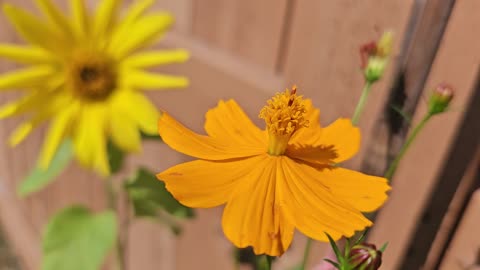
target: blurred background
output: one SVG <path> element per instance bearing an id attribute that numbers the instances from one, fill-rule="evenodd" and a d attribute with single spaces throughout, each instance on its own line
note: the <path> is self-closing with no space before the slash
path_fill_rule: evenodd
<path id="1" fill-rule="evenodd" d="M 193 56 L 188 63 L 160 69 L 170 73 L 187 75 L 192 85 L 186 90 L 155 92 L 151 95 L 158 107 L 168 111 L 188 126 L 199 132 L 203 132 L 204 113 L 221 99 L 233 98 L 261 125 L 257 115 L 266 100 L 276 92 L 296 84 L 300 93 L 310 98 L 321 111 L 321 123 L 326 126 L 338 117 L 351 117 L 363 85 L 358 48 L 365 43 L 378 39 L 384 30 L 392 30 L 395 35 L 394 52 L 385 77 L 375 85 L 360 123 L 363 141 L 360 153 L 345 166 L 371 174 L 382 175 L 387 164 L 398 151 L 410 129 L 410 124 L 391 108 L 400 108 L 413 117 L 413 125 L 422 117 L 426 109 L 425 98 L 439 82 L 449 82 L 456 90 L 451 112 L 435 117 L 419 136 L 401 164 L 395 177 L 390 199 L 378 215 L 369 240 L 379 246 L 389 241 L 382 268 L 386 270 L 439 269 L 465 269 L 480 262 L 480 191 L 474 191 L 480 187 L 480 91 L 479 74 L 480 52 L 480 0 L 393 0 L 387 1 L 361 0 L 157 0 L 157 9 L 169 10 L 177 16 L 174 28 L 158 46 L 188 48 Z M 103 184 L 97 177 L 73 164 L 48 188 L 24 200 L 17 198 L 14 188 L 34 166 L 43 137 L 43 131 L 38 131 L 13 150 L 4 143 L 0 143 L 0 219 L 4 237 L 0 235 L 0 270 L 39 270 L 41 231 L 50 216 L 60 209 L 73 203 L 83 203 L 95 209 L 105 209 Z M 134 222 L 130 235 L 129 260 L 130 269 L 139 270 L 170 269 L 234 269 L 233 250 L 221 231 L 221 208 L 197 210 L 197 218 L 183 224 L 183 232 L 178 238 L 160 224 L 148 221 Z M 139 163 L 158 171 L 189 159 L 156 142 L 146 142 L 142 155 L 130 156 L 123 174 L 130 175 Z M 306 238 L 298 234 L 290 250 L 275 262 L 274 269 L 288 269 L 301 261 Z M 22 42 L 1 14 L 0 19 L 0 42 Z M 322 260 L 328 245 L 315 243 L 310 262 L 312 268 Z M 0 123 L 0 141 L 6 142 L 9 133 L 21 119 L 9 120 Z M 1 0 L 0 4 L 10 2 L 38 13 L 32 0 Z M 11 63 L 0 61 L 0 73 L 15 68 Z M 2 104 L 14 96 L 10 93 L 1 93 Z M 56 0 L 65 9 L 69 1 Z"/>

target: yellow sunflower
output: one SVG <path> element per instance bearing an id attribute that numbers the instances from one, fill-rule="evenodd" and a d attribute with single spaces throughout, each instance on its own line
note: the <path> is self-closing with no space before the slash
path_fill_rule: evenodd
<path id="1" fill-rule="evenodd" d="M 360 213 L 374 211 L 383 204 L 387 197 L 386 192 L 390 189 L 385 178 L 371 176 L 341 168 L 337 164 L 350 158 L 359 150 L 360 132 L 348 119 L 340 119 L 323 129 L 319 124 L 319 110 L 314 108 L 311 101 L 298 96 L 295 89 L 275 95 L 259 113 L 266 123 L 266 130 L 262 131 L 255 126 L 234 100 L 220 101 L 217 107 L 207 112 L 205 127 L 208 136 L 196 134 L 182 125 L 164 112 L 159 121 L 159 132 L 165 143 L 175 150 L 200 159 L 195 161 L 180 164 L 158 174 L 158 178 L 166 183 L 166 187 L 176 199 L 187 206 L 205 208 L 226 204 L 223 214 L 222 223 L 225 236 L 238 247 L 253 246 L 255 253 L 277 256 L 285 252 L 291 243 L 295 228 L 311 238 L 327 242 L 326 233 L 337 239 L 343 236 L 349 236 L 373 224 Z"/>
<path id="2" fill-rule="evenodd" d="M 187 78 L 153 73 L 143 70 L 158 65 L 187 61 L 188 53 L 184 50 L 170 50 L 137 52 L 150 45 L 166 31 L 173 21 L 172 15 L 164 12 L 145 12 L 155 2 L 151 0 L 137 1 L 121 17 L 119 10 L 123 3 L 119 0 L 102 0 L 92 15 L 88 12 L 83 0 L 70 0 L 71 12 L 70 17 L 65 16 L 50 0 L 35 0 L 45 17 L 39 18 L 15 6 L 4 4 L 3 9 L 9 20 L 18 32 L 30 45 L 25 46 L 6 44 L 0 44 L 0 56 L 24 65 L 23 69 L 0 75 L 0 90 L 21 89 L 23 97 L 0 108 L 0 119 L 25 113 L 28 118 L 12 134 L 10 144 L 15 145 L 22 141 L 33 129 L 46 120 L 52 120 L 42 151 L 39 165 L 43 168 L 47 168 L 60 143 L 67 137 L 72 138 L 76 155 L 81 164 L 104 175 L 110 174 L 106 149 L 106 142 L 111 139 L 118 147 L 127 152 L 139 151 L 141 147 L 140 131 L 149 134 L 155 134 L 159 113 L 155 107 L 140 90 L 147 90 L 184 87 L 188 84 Z"/>

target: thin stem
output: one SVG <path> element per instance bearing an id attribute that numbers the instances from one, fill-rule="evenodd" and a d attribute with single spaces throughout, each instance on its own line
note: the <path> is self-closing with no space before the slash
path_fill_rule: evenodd
<path id="1" fill-rule="evenodd" d="M 390 181 L 394 174 L 399 164 L 400 160 L 401 160 L 411 144 L 415 139 L 419 133 L 424 127 L 425 125 L 432 116 L 432 114 L 428 113 L 427 113 L 418 125 L 414 128 L 412 132 L 400 150 L 400 151 L 396 157 L 390 165 L 384 176 Z"/>
<path id="2" fill-rule="evenodd" d="M 362 114 L 366 104 L 369 94 L 371 90 L 372 82 L 366 81 L 363 88 L 361 96 L 358 102 L 353 115 L 352 120 L 353 125 L 357 125 L 359 121 L 361 114 Z"/>
<path id="3" fill-rule="evenodd" d="M 301 270 L 305 270 L 307 265 L 309 256 L 310 254 L 311 248 L 313 241 L 312 239 L 308 237 L 307 240 L 305 247 L 304 252 L 302 263 L 300 268 Z"/>
<path id="4" fill-rule="evenodd" d="M 115 269 L 120 270 L 126 270 L 124 256 L 125 255 L 122 236 L 122 226 L 119 226 L 118 230 L 117 237 L 115 252 Z M 119 215 L 117 204 L 118 195 L 115 189 L 113 181 L 111 177 L 105 180 L 106 184 L 105 190 L 108 200 L 108 207 L 117 214 L 117 218 Z M 121 222 L 118 223 L 121 224 Z"/>
<path id="5" fill-rule="evenodd" d="M 258 270 L 271 270 L 271 260 L 272 260 L 269 256 L 265 255 L 263 255 L 258 257 L 257 258 L 257 265 Z"/>

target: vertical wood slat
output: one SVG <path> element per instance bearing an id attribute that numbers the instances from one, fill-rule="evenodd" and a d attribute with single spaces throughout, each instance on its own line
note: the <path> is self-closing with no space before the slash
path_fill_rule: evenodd
<path id="1" fill-rule="evenodd" d="M 374 86 L 370 100 L 360 122 L 362 137 L 368 140 L 376 115 L 380 113 L 388 96 L 387 89 L 392 76 L 391 71 L 397 60 L 398 48 L 402 41 L 414 1 L 390 1 L 386 2 L 370 1 L 328 1 L 296 1 L 293 7 L 292 18 L 288 40 L 286 46 L 286 53 L 281 69 L 288 84 L 297 84 L 301 94 L 312 99 L 314 104 L 321 109 L 321 124 L 325 125 L 340 117 L 351 117 L 356 103 L 360 96 L 363 83 L 363 76 L 360 70 L 359 48 L 364 43 L 379 38 L 383 30 L 393 30 L 395 34 L 395 47 L 392 62 L 384 79 Z M 319 263 L 324 256 L 328 245 L 316 243 L 309 264 L 312 266 Z M 297 241 L 292 244 L 292 252 L 296 253 L 297 261 L 303 255 L 303 241 Z M 363 150 L 353 161 L 349 163 L 350 167 L 358 168 L 363 155 Z M 362 150 L 368 142 L 364 139 L 362 143 Z"/>
<path id="2" fill-rule="evenodd" d="M 471 197 L 475 187 L 480 184 L 478 181 L 480 169 L 480 144 L 477 148 L 476 154 L 469 164 L 467 169 L 464 174 L 445 215 L 438 230 L 437 230 L 434 242 L 432 244 L 425 262 L 422 269 L 428 270 L 431 269 L 438 269 L 438 267 L 444 257 L 446 249 L 453 236 L 464 213 L 465 208 Z"/>
<path id="3" fill-rule="evenodd" d="M 351 117 L 362 90 L 363 84 L 363 76 L 360 70 L 360 62 L 359 49 L 362 44 L 379 38 L 383 31 L 392 30 L 395 34 L 394 54 L 384 79 L 374 85 L 371 95 L 359 124 L 363 138 L 369 139 L 376 115 L 380 114 L 388 96 L 388 86 L 391 80 L 392 68 L 396 62 L 400 45 L 403 39 L 413 1 L 390 1 L 386 2 L 370 1 L 325 1 L 297 1 L 292 16 L 292 23 L 283 70 L 288 84 L 297 84 L 302 94 L 313 99 L 314 104 L 321 109 L 321 122 L 325 125 L 340 117 Z M 368 142 L 363 140 L 360 154 L 350 164 L 354 167 L 358 167 Z"/>
<path id="4" fill-rule="evenodd" d="M 452 112 L 432 119 L 423 132 L 406 155 L 399 167 L 393 182 L 393 189 L 389 200 L 378 216 L 376 224 L 371 232 L 371 240 L 377 243 L 390 242 L 389 249 L 385 256 L 385 269 L 396 269 L 404 258 L 411 240 L 410 237 L 419 219 L 437 179 L 437 173 L 444 164 L 450 145 L 463 118 L 463 112 Z M 480 41 L 471 38 L 480 26 L 480 22 L 477 18 L 476 11 L 480 6 L 480 2 L 472 0 L 457 2 L 455 6 L 427 83 L 430 88 L 442 81 L 449 81 L 457 90 L 452 108 L 465 108 L 471 98 L 475 83 L 480 55 L 479 51 Z M 414 120 L 415 125 L 426 111 L 426 104 L 421 104 Z M 429 90 L 425 90 L 425 94 L 429 94 Z"/>
<path id="5" fill-rule="evenodd" d="M 436 234 L 440 227 L 441 222 L 456 191 L 461 183 L 462 178 L 469 163 L 474 159 L 477 148 L 476 146 L 480 145 L 480 125 L 471 125 L 480 119 L 480 78 L 477 77 L 476 83 L 473 87 L 470 99 L 466 104 L 464 108 L 464 118 L 460 120 L 456 137 L 451 143 L 449 147 L 451 149 L 447 155 L 442 168 L 439 169 L 436 184 L 433 188 L 428 199 L 428 203 L 423 211 L 421 220 L 416 229 L 411 236 L 413 240 L 408 249 L 410 254 L 405 259 L 402 265 L 401 269 L 416 269 L 422 266 L 426 259 L 428 253 Z"/>
<path id="6" fill-rule="evenodd" d="M 473 194 L 468 207 L 462 219 L 459 227 L 439 269 L 442 270 L 451 270 L 478 269 L 480 257 L 480 234 L 478 228 L 478 222 L 480 219 L 480 190 L 478 190 Z M 478 267 L 471 267 L 475 265 Z"/>
<path id="7" fill-rule="evenodd" d="M 423 88 L 442 37 L 455 0 L 428 0 L 426 1 L 416 1 L 411 13 L 409 33 L 410 37 L 405 40 L 400 61 L 396 64 L 395 76 L 390 95 L 383 112 L 379 116 L 374 126 L 371 139 L 374 143 L 369 144 L 365 150 L 367 158 L 362 162 L 362 170 L 369 173 L 383 174 L 387 165 L 399 150 L 410 127 L 408 123 L 391 106 L 401 109 L 406 115 L 413 115 L 420 99 Z"/>
<path id="8" fill-rule="evenodd" d="M 259 66 L 274 73 L 281 48 L 281 44 L 284 27 L 284 22 L 287 12 L 288 0 L 266 0 L 262 1 L 250 0 L 210 0 L 206 1 L 202 0 L 194 0 L 193 31 L 193 36 L 203 41 L 207 42 L 210 46 L 220 48 L 246 61 Z"/>

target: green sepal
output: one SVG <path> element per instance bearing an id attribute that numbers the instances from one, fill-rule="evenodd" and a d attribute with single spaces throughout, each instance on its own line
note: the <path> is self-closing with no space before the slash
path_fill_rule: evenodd
<path id="1" fill-rule="evenodd" d="M 47 225 L 43 235 L 42 250 L 43 251 L 42 270 L 99 270 L 108 253 L 112 248 L 115 242 L 117 230 L 117 223 L 115 213 L 111 211 L 106 211 L 101 213 L 95 214 L 88 209 L 82 206 L 73 206 L 63 210 L 52 218 Z"/>
<path id="2" fill-rule="evenodd" d="M 39 191 L 57 179 L 57 177 L 69 164 L 73 156 L 73 149 L 71 140 L 65 139 L 59 147 L 50 164 L 47 169 L 43 169 L 38 167 L 34 168 L 31 172 L 20 184 L 17 188 L 17 194 L 21 197 L 25 197 L 35 192 Z"/>
<path id="3" fill-rule="evenodd" d="M 387 241 L 386 244 L 385 242 L 379 250 L 380 251 L 383 253 L 386 249 L 387 248 L 389 243 Z"/>

